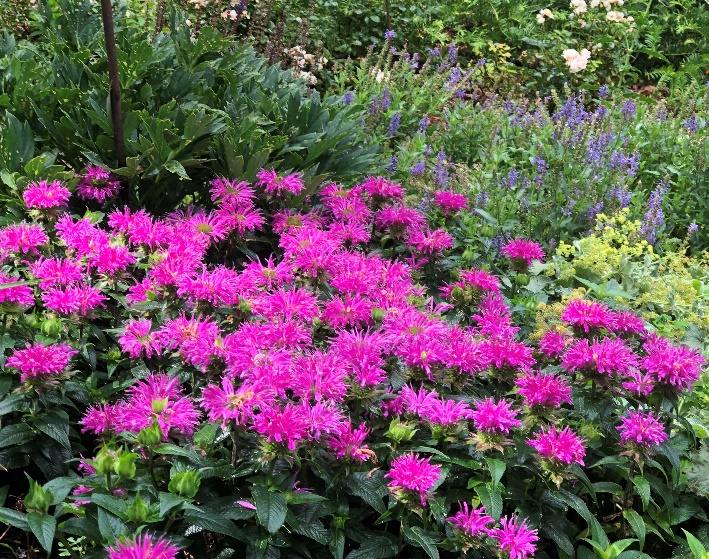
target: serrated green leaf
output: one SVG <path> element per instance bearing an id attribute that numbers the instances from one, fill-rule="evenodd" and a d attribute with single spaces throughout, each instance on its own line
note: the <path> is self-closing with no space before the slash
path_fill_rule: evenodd
<path id="1" fill-rule="evenodd" d="M 637 492 L 641 499 L 643 506 L 643 510 L 646 511 L 650 501 L 651 495 L 651 488 L 649 483 L 644 477 L 636 476 L 631 479 L 632 483 L 634 484 Z"/>
<path id="2" fill-rule="evenodd" d="M 604 549 L 608 547 L 610 543 L 606 534 L 601 525 L 595 517 L 589 510 L 585 502 L 576 495 L 562 488 L 560 491 L 553 493 L 559 498 L 574 509 L 588 524 L 592 534 L 594 541 L 599 543 Z"/>
<path id="3" fill-rule="evenodd" d="M 60 443 L 66 450 L 71 450 L 71 445 L 68 434 L 69 432 L 69 424 L 68 417 L 65 418 L 58 414 L 48 414 L 43 416 L 36 418 L 34 422 L 34 426 L 52 439 Z"/>
<path id="4" fill-rule="evenodd" d="M 424 550 L 431 559 L 439 559 L 439 551 L 430 535 L 421 528 L 417 526 L 412 527 L 404 527 L 404 534 L 409 541 L 419 547 L 423 548 Z"/>
<path id="5" fill-rule="evenodd" d="M 700 540 L 686 530 L 684 528 L 683 531 L 687 540 L 687 544 L 693 554 L 695 559 L 709 559 L 709 554 Z"/>
<path id="6" fill-rule="evenodd" d="M 633 529 L 638 539 L 640 552 L 643 549 L 646 535 L 646 529 L 644 521 L 640 515 L 635 511 L 631 509 L 623 511 L 623 516 L 628 522 Z"/>
<path id="7" fill-rule="evenodd" d="M 56 520 L 54 516 L 48 515 L 43 515 L 36 512 L 31 512 L 27 514 L 27 521 L 32 532 L 45 550 L 50 554 L 56 529 Z"/>
<path id="8" fill-rule="evenodd" d="M 109 542 L 113 542 L 126 532 L 126 526 L 118 517 L 102 508 L 99 507 L 97 516 L 99 529 L 102 537 Z"/>
<path id="9" fill-rule="evenodd" d="M 280 492 L 270 492 L 266 486 L 258 485 L 252 489 L 252 493 L 257 511 L 257 516 L 261 524 L 267 529 L 269 533 L 274 534 L 280 529 L 284 522 L 287 514 L 287 501 L 285 495 Z"/>
<path id="10" fill-rule="evenodd" d="M 492 478 L 493 485 L 497 485 L 500 481 L 506 469 L 506 464 L 504 461 L 496 459 L 488 458 L 486 462 Z"/>
<path id="11" fill-rule="evenodd" d="M 24 423 L 14 423 L 6 426 L 0 430 L 0 448 L 4 448 L 10 446 L 23 444 L 31 440 L 34 436 L 34 432 L 28 424 Z"/>
<path id="12" fill-rule="evenodd" d="M 388 491 L 382 472 L 378 471 L 371 476 L 366 472 L 357 472 L 345 479 L 345 485 L 353 494 L 361 498 L 380 514 L 384 514 L 386 508 L 382 500 Z"/>
<path id="13" fill-rule="evenodd" d="M 396 556 L 399 550 L 396 544 L 390 540 L 384 537 L 369 538 L 361 545 L 359 549 L 354 550 L 347 555 L 345 559 L 385 559 Z"/>
<path id="14" fill-rule="evenodd" d="M 231 521 L 217 514 L 210 513 L 202 509 L 202 510 L 189 511 L 184 517 L 187 522 L 205 530 L 216 533 L 227 535 L 243 542 L 247 541 L 245 534 Z"/>
<path id="15" fill-rule="evenodd" d="M 0 521 L 10 525 L 21 530 L 26 531 L 30 529 L 26 516 L 28 515 L 15 510 L 4 508 L 0 508 Z"/>
<path id="16" fill-rule="evenodd" d="M 173 509 L 183 504 L 184 504 L 185 500 L 183 498 L 173 494 L 172 493 L 160 492 L 159 496 L 160 512 L 160 516 L 163 517 L 169 512 Z"/>

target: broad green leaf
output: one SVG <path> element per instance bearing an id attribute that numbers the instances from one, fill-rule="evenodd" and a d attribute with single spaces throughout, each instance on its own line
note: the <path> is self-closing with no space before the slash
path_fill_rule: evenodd
<path id="1" fill-rule="evenodd" d="M 52 439 L 60 443 L 66 450 L 71 450 L 71 445 L 68 434 L 69 432 L 69 425 L 68 416 L 65 418 L 58 414 L 49 414 L 36 418 L 33 425 L 39 430 L 44 433 Z"/>
<path id="2" fill-rule="evenodd" d="M 266 486 L 258 485 L 253 488 L 252 492 L 254 499 L 254 503 L 257 509 L 257 516 L 261 524 L 267 529 L 269 533 L 274 534 L 280 529 L 284 522 L 287 514 L 287 501 L 285 495 L 280 492 L 270 492 Z"/>
<path id="3" fill-rule="evenodd" d="M 423 548 L 424 550 L 431 559 L 439 559 L 439 552 L 432 538 L 420 527 L 415 526 L 413 527 L 404 527 L 404 534 L 409 541 L 419 547 Z"/>
<path id="4" fill-rule="evenodd" d="M 52 545 L 56 529 L 56 520 L 54 516 L 48 515 L 43 515 L 36 512 L 31 512 L 27 514 L 27 519 L 30 529 L 44 549 L 49 553 L 51 553 Z"/>
<path id="5" fill-rule="evenodd" d="M 687 531 L 688 530 L 682 529 L 687 539 L 687 543 L 694 556 L 695 559 L 709 559 L 709 554 L 700 540 Z"/>
<path id="6" fill-rule="evenodd" d="M 124 517 L 129 505 L 126 501 L 110 495 L 100 494 L 91 494 L 89 497 L 90 500 L 101 508 L 110 512 L 114 515 L 120 518 Z"/>
<path id="7" fill-rule="evenodd" d="M 493 486 L 490 482 L 488 484 L 477 486 L 475 490 L 486 510 L 486 512 L 496 520 L 499 520 L 502 514 L 502 508 L 503 504 L 502 499 L 502 494 L 498 486 Z"/>
<path id="8" fill-rule="evenodd" d="M 396 556 L 399 551 L 397 544 L 385 537 L 374 537 L 366 540 L 358 549 L 351 552 L 347 555 L 346 559 L 385 559 Z"/>
<path id="9" fill-rule="evenodd" d="M 13 509 L 4 508 L 0 508 L 0 521 L 10 525 L 21 530 L 26 531 L 30 529 L 28 524 L 27 515 Z"/>
<path id="10" fill-rule="evenodd" d="M 176 507 L 181 506 L 185 502 L 183 498 L 173 494 L 172 493 L 160 492 L 159 496 L 160 512 L 160 516 L 163 517 L 169 512 Z"/>
<path id="11" fill-rule="evenodd" d="M 102 508 L 98 507 L 98 524 L 101 535 L 104 539 L 110 542 L 113 542 L 126 532 L 126 526 L 118 517 Z"/>
<path id="12" fill-rule="evenodd" d="M 4 448 L 9 446 L 20 445 L 32 440 L 34 433 L 31 427 L 26 423 L 14 423 L 6 426 L 0 430 L 0 448 Z"/>
<path id="13" fill-rule="evenodd" d="M 184 517 L 187 522 L 205 530 L 230 536 L 240 541 L 244 542 L 248 540 L 245 535 L 234 523 L 220 515 L 207 512 L 203 510 L 190 510 Z"/>
<path id="14" fill-rule="evenodd" d="M 345 479 L 345 485 L 353 494 L 361 498 L 379 513 L 384 514 L 386 508 L 382 499 L 388 492 L 387 486 L 383 477 L 383 473 L 378 472 L 369 477 L 368 472 L 357 472 Z"/>
<path id="15" fill-rule="evenodd" d="M 631 509 L 623 511 L 623 515 L 633 529 L 638 539 L 640 552 L 643 549 L 646 535 L 646 529 L 644 521 L 640 515 L 635 511 Z"/>
<path id="16" fill-rule="evenodd" d="M 500 481 L 506 469 L 506 464 L 504 461 L 496 459 L 488 458 L 486 462 L 492 478 L 493 485 L 497 485 Z"/>

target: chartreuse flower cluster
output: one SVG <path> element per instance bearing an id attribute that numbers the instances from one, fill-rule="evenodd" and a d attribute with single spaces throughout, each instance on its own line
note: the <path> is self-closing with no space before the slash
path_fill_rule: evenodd
<path id="1" fill-rule="evenodd" d="M 515 467 L 517 453 L 526 457 L 525 476 L 560 487 L 578 475 L 600 444 L 574 406 L 576 399 L 607 398 L 608 448 L 641 466 L 654 467 L 650 457 L 671 432 L 661 404 L 690 389 L 705 363 L 697 352 L 649 332 L 640 316 L 585 299 L 571 299 L 560 313 L 557 326 L 534 344 L 522 338 L 496 277 L 479 269 L 462 270 L 459 281 L 439 289 L 444 303 L 436 305 L 418 280 L 426 267 L 435 267 L 453 241 L 446 230 L 433 228 L 425 212 L 405 206 L 402 186 L 381 177 L 370 177 L 350 189 L 333 183 L 325 186 L 313 207 L 289 208 L 288 201 L 302 191 L 301 177 L 262 170 L 255 184 L 219 177 L 211 183 L 212 209 L 190 208 L 161 217 L 124 207 L 100 216 L 76 217 L 64 210 L 0 229 L 5 289 L 0 291 L 16 322 L 27 311 L 62 319 L 64 325 L 85 325 L 106 316 L 116 292 L 125 303 L 114 338 L 127 363 L 144 366 L 145 372 L 126 388 L 96 393 L 81 412 L 79 430 L 100 449 L 93 458 L 82 461 L 67 511 L 89 520 L 101 502 L 126 503 L 126 519 L 150 523 L 158 503 L 147 496 L 169 492 L 188 503 L 204 501 L 202 471 L 171 467 L 159 451 L 186 452 L 208 423 L 220 434 L 216 441 L 227 467 L 269 472 L 252 480 L 253 489 L 229 482 L 230 493 L 243 510 L 234 517 L 246 531 L 257 521 L 273 535 L 288 520 L 263 511 L 264 498 L 275 511 L 277 496 L 313 491 L 314 475 L 331 476 L 327 471 L 388 479 L 389 514 L 401 520 L 402 538 L 413 542 L 408 521 L 421 531 L 432 525 L 451 550 L 479 549 L 516 559 L 532 558 L 538 545 L 552 546 L 514 503 L 498 506 L 485 495 L 498 490 L 502 474 L 475 498 L 453 468 L 474 460 Z M 79 350 L 64 327 L 53 342 L 44 340 L 11 350 L 6 364 L 23 393 L 45 398 L 58 390 Z M 112 559 L 132 557 L 170 559 L 191 540 L 169 531 L 190 510 L 175 509 L 168 523 L 150 525 L 150 534 L 117 533 L 108 553 Z M 267 227 L 276 234 L 272 252 L 250 251 L 247 258 L 212 263 L 209 255 L 236 242 L 254 244 Z M 543 250 L 531 240 L 515 239 L 502 250 L 521 269 L 545 257 Z M 32 183 L 30 200 L 55 199 L 57 209 L 68 202 L 59 184 Z M 447 490 L 463 491 L 467 499 L 452 516 L 445 517 Z M 440 195 L 437 203 L 448 213 L 463 208 L 460 200 Z M 148 468 L 151 475 L 136 495 L 136 468 Z M 107 176 L 96 174 L 79 192 L 100 188 Z M 376 508 L 384 493 L 364 500 Z M 450 448 L 468 457 L 451 461 Z M 212 478 L 219 470 L 204 468 Z"/>
<path id="2" fill-rule="evenodd" d="M 709 327 L 709 291 L 705 288 L 709 279 L 709 264 L 703 255 L 687 256 L 685 244 L 677 250 L 658 255 L 640 233 L 642 223 L 627 219 L 627 209 L 613 216 L 599 215 L 595 229 L 593 233 L 576 241 L 571 245 L 561 242 L 557 248 L 552 267 L 548 272 L 563 283 L 572 282 L 576 276 L 601 285 L 614 280 L 632 297 L 627 303 L 645 318 L 671 335 L 682 338 L 687 324 L 691 324 L 705 332 Z"/>

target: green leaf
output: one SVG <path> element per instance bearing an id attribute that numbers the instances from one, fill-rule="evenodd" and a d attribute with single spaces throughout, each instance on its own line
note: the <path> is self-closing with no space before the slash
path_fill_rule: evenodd
<path id="1" fill-rule="evenodd" d="M 185 514 L 185 520 L 191 524 L 211 532 L 227 535 L 243 542 L 247 541 L 245 534 L 232 522 L 220 515 L 208 512 L 202 509 L 189 512 Z"/>
<path id="2" fill-rule="evenodd" d="M 368 538 L 358 549 L 351 552 L 347 555 L 346 559 L 385 559 L 396 556 L 399 551 L 398 547 L 394 542 L 383 536 Z"/>
<path id="3" fill-rule="evenodd" d="M 623 515 L 633 529 L 638 539 L 640 551 L 643 549 L 646 535 L 646 529 L 644 521 L 640 515 L 635 511 L 631 509 L 623 511 Z"/>
<path id="4" fill-rule="evenodd" d="M 6 426 L 0 430 L 0 448 L 4 448 L 10 446 L 23 444 L 33 439 L 34 433 L 30 426 L 25 423 L 14 423 Z"/>
<path id="5" fill-rule="evenodd" d="M 0 400 L 0 416 L 2 416 L 18 409 L 20 404 L 24 399 L 24 395 L 20 394 L 11 394 Z"/>
<path id="6" fill-rule="evenodd" d="M 39 430 L 44 433 L 52 439 L 60 443 L 66 450 L 71 450 L 71 444 L 69 440 L 69 422 L 68 417 L 63 417 L 59 414 L 51 413 L 36 418 L 33 425 Z"/>
<path id="7" fill-rule="evenodd" d="M 108 512 L 102 508 L 98 508 L 98 524 L 101 535 L 104 539 L 110 542 L 113 542 L 126 532 L 126 526 L 118 517 Z"/>
<path id="8" fill-rule="evenodd" d="M 439 552 L 432 538 L 421 528 L 417 526 L 412 527 L 404 527 L 404 533 L 407 539 L 412 543 L 424 549 L 424 550 L 431 559 L 439 559 Z"/>
<path id="9" fill-rule="evenodd" d="M 604 549 L 608 547 L 610 543 L 606 534 L 601 525 L 595 517 L 590 511 L 584 501 L 574 494 L 562 488 L 559 492 L 555 492 L 554 495 L 573 508 L 588 524 L 591 530 L 592 536 L 594 541 L 599 543 Z"/>
<path id="10" fill-rule="evenodd" d="M 345 479 L 345 484 L 351 493 L 361 498 L 380 514 L 384 514 L 386 508 L 382 500 L 388 491 L 382 472 L 378 471 L 369 477 L 368 472 L 357 472 Z"/>
<path id="11" fill-rule="evenodd" d="M 21 530 L 26 531 L 30 529 L 26 516 L 28 515 L 15 510 L 4 508 L 0 508 L 0 521 L 10 525 Z"/>
<path id="12" fill-rule="evenodd" d="M 270 492 L 266 486 L 258 485 L 253 488 L 252 492 L 254 499 L 254 503 L 257 509 L 257 516 L 261 524 L 267 529 L 269 533 L 274 534 L 280 529 L 284 522 L 287 514 L 287 501 L 285 495 L 280 492 Z"/>
<path id="13" fill-rule="evenodd" d="M 190 180 L 190 178 L 186 171 L 184 167 L 179 161 L 175 160 L 170 160 L 165 165 L 165 169 L 172 173 L 177 174 L 181 178 L 185 180 Z"/>
<path id="14" fill-rule="evenodd" d="M 160 516 L 163 517 L 174 508 L 181 505 L 185 502 L 183 498 L 173 494 L 172 493 L 160 492 L 159 496 L 160 512 Z"/>
<path id="15" fill-rule="evenodd" d="M 635 486 L 637 492 L 640 497 L 643 504 L 643 510 L 646 510 L 650 501 L 651 493 L 651 488 L 649 483 L 644 477 L 636 476 L 630 479 Z"/>
<path id="16" fill-rule="evenodd" d="M 503 504 L 502 499 L 502 494 L 499 489 L 499 485 L 493 485 L 489 482 L 488 484 L 477 486 L 475 490 L 486 510 L 495 520 L 499 520 L 502 514 L 502 508 Z"/>
<path id="17" fill-rule="evenodd" d="M 129 506 L 127 502 L 114 496 L 97 493 L 96 495 L 92 493 L 89 497 L 91 501 L 101 508 L 106 510 L 120 518 L 123 518 Z"/>
<path id="18" fill-rule="evenodd" d="M 701 541 L 686 530 L 684 528 L 683 531 L 687 539 L 687 544 L 694 555 L 695 559 L 707 559 L 709 555 Z"/>
<path id="19" fill-rule="evenodd" d="M 56 520 L 54 516 L 48 515 L 43 515 L 36 512 L 31 512 L 27 514 L 27 519 L 30 529 L 44 549 L 49 553 L 51 553 L 52 545 L 56 529 Z"/>
<path id="20" fill-rule="evenodd" d="M 493 485 L 497 485 L 500 481 L 506 469 L 506 464 L 504 461 L 496 459 L 488 458 L 486 462 L 492 478 Z"/>

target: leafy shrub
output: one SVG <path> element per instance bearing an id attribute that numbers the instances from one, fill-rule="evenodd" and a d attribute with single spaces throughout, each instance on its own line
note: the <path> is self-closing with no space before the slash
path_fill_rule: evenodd
<path id="1" fill-rule="evenodd" d="M 32 183 L 20 192 L 30 218 L 1 228 L 3 329 L 0 462 L 31 476 L 23 503 L 0 509 L 2 521 L 34 534 L 48 552 L 55 536 L 74 557 L 118 557 L 133 545 L 152 546 L 171 558 L 175 545 L 198 557 L 336 557 L 453 556 L 465 550 L 480 554 L 549 557 L 601 557 L 627 548 L 626 557 L 666 557 L 704 522 L 706 498 L 691 493 L 683 473 L 684 457 L 698 446 L 692 427 L 679 414 L 678 405 L 704 364 L 697 352 L 649 333 L 642 319 L 596 302 L 576 298 L 563 309 L 552 337 L 533 343 L 523 335 L 532 325 L 511 308 L 499 285 L 521 285 L 477 270 L 464 270 L 449 284 L 443 255 L 454 239 L 435 223 L 453 218 L 461 200 L 439 195 L 430 216 L 402 204 L 404 189 L 387 179 L 371 177 L 349 190 L 330 183 L 310 207 L 299 206 L 304 185 L 298 176 L 261 170 L 255 184 L 217 177 L 212 184 L 213 211 L 192 208 L 157 218 L 140 209 L 72 215 L 61 208 L 68 194 L 61 183 Z M 78 181 L 71 203 L 114 193 L 114 177 L 98 168 Z M 543 253 L 535 243 L 517 241 L 504 249 L 516 279 Z"/>
<path id="2" fill-rule="evenodd" d="M 175 25 L 169 35 L 160 34 L 152 42 L 143 30 L 127 24 L 119 15 L 117 38 L 128 167 L 116 171 L 129 183 L 131 200 L 159 211 L 171 210 L 188 196 L 196 202 L 205 202 L 201 184 L 216 172 L 242 173 L 254 180 L 256 171 L 267 162 L 283 171 L 300 170 L 313 188 L 326 177 L 346 180 L 376 165 L 376 146 L 362 146 L 358 117 L 349 109 L 333 102 L 322 102 L 317 92 L 309 92 L 290 73 L 265 64 L 251 49 L 238 46 L 211 28 L 204 27 L 195 41 L 186 27 Z M 41 50 L 7 37 L 2 44 L 0 60 L 6 69 L 0 83 L 0 98 L 5 97 L 7 126 L 0 127 L 0 144 L 16 155 L 4 163 L 12 173 L 35 154 L 53 153 L 61 163 L 78 172 L 89 164 L 116 166 L 100 22 L 88 2 L 63 4 L 60 16 L 49 11 L 41 31 L 50 39 Z"/>

